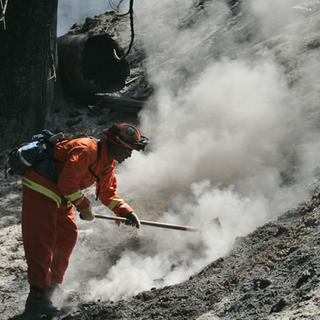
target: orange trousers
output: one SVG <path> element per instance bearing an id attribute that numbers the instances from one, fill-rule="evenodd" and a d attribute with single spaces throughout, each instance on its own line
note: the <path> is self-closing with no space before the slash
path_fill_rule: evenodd
<path id="1" fill-rule="evenodd" d="M 75 220 L 74 210 L 72 206 L 68 208 L 66 200 L 63 200 L 61 206 L 58 208 L 56 203 L 49 198 L 23 185 L 22 220 L 22 235 L 25 253 L 28 269 L 28 280 L 31 286 L 35 286 L 44 291 L 48 289 L 53 285 L 62 283 L 65 272 L 68 266 L 70 257 L 77 240 L 78 229 Z"/>

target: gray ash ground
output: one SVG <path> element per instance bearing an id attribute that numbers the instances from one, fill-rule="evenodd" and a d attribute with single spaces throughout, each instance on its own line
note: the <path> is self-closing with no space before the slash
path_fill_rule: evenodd
<path id="1" fill-rule="evenodd" d="M 140 293 L 131 299 L 114 303 L 108 302 L 95 302 L 79 305 L 79 309 L 69 316 L 60 318 L 65 320 L 106 319 L 182 319 L 214 320 L 221 319 L 247 319 L 251 320 L 264 319 L 320 319 L 320 268 L 319 264 L 320 248 L 320 197 L 319 193 L 315 193 L 311 200 L 304 203 L 300 207 L 285 214 L 278 219 L 264 225 L 245 237 L 237 239 L 235 247 L 230 254 L 211 263 L 200 272 L 181 284 Z"/>
<path id="2" fill-rule="evenodd" d="M 183 283 L 140 293 L 133 298 L 114 302 L 103 301 L 81 302 L 81 298 L 72 302 L 73 311 L 56 318 L 61 320 L 110 319 L 194 319 L 202 320 L 235 319 L 255 320 L 260 319 L 291 319 L 320 319 L 320 269 L 319 265 L 320 247 L 320 194 L 316 190 L 311 199 L 303 203 L 297 208 L 286 213 L 277 219 L 258 228 L 248 236 L 236 239 L 234 249 L 227 255 L 218 259 Z M 26 268 L 23 255 L 19 224 L 9 220 L 8 216 L 15 217 L 14 213 L 9 213 L 10 206 L 7 206 L 6 213 L 1 218 L 2 226 L 0 234 L 1 248 L 1 287 L 0 291 L 2 314 L 1 319 L 31 319 L 22 315 L 24 301 L 27 295 Z M 11 208 L 18 209 L 18 201 L 11 201 Z M 19 191 L 11 185 L 12 195 Z"/>

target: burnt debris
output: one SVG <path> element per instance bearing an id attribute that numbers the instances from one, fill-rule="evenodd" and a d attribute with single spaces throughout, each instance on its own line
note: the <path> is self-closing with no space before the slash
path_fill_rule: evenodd
<path id="1" fill-rule="evenodd" d="M 94 35 L 82 34 L 75 35 L 67 34 L 58 38 L 58 47 L 59 69 L 63 89 L 67 95 L 74 96 L 83 96 L 102 92 L 107 93 L 115 92 L 121 90 L 125 85 L 126 80 L 130 73 L 129 63 L 124 59 L 118 59 L 122 54 L 122 50 L 115 41 L 107 34 Z"/>

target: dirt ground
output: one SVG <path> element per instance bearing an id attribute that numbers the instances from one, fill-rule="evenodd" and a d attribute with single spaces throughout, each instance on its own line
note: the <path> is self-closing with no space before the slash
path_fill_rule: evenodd
<path id="1" fill-rule="evenodd" d="M 315 192 L 314 197 L 294 210 L 286 213 L 277 220 L 266 224 L 245 237 L 238 239 L 235 247 L 230 254 L 211 263 L 200 272 L 181 284 L 156 290 L 141 293 L 127 301 L 121 301 L 115 304 L 108 302 L 82 305 L 80 309 L 67 319 L 180 319 L 215 320 L 219 319 L 282 320 L 309 319 L 316 320 L 320 318 L 319 273 L 319 239 L 320 234 L 319 219 L 320 212 L 319 205 L 319 194 Z"/>
<path id="2" fill-rule="evenodd" d="M 320 272 L 319 268 L 320 242 L 320 196 L 316 189 L 313 196 L 297 208 L 284 214 L 278 219 L 260 227 L 247 236 L 237 239 L 235 247 L 228 255 L 213 262 L 184 282 L 173 286 L 142 292 L 132 298 L 116 302 L 100 301 L 83 301 L 80 293 L 72 303 L 73 307 L 72 311 L 57 318 L 67 320 L 102 319 L 196 319 L 201 320 L 234 319 L 265 320 L 304 319 L 316 320 L 320 318 Z M 24 304 L 28 291 L 26 276 L 26 267 L 21 239 L 20 218 L 21 185 L 17 179 L 1 180 L 1 190 L 0 271 L 1 319 L 29 319 L 22 315 Z M 120 238 L 103 245 L 97 243 L 95 247 L 100 260 L 94 260 L 108 268 L 117 258 L 117 253 L 130 244 L 132 248 L 138 245 L 134 231 L 121 234 Z M 80 237 L 76 250 L 85 250 L 86 241 L 95 241 L 95 237 L 90 234 L 90 227 L 79 221 Z M 104 227 L 112 234 L 111 227 Z"/>

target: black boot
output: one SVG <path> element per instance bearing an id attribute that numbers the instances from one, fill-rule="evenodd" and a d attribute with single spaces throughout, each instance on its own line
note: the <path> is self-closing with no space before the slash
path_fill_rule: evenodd
<path id="1" fill-rule="evenodd" d="M 55 314 L 59 313 L 60 309 L 54 306 L 51 301 L 46 295 L 44 291 L 36 287 L 32 286 L 30 288 L 30 292 L 26 301 L 25 308 L 25 312 L 27 313 L 44 314 L 50 316 L 57 315 Z"/>

